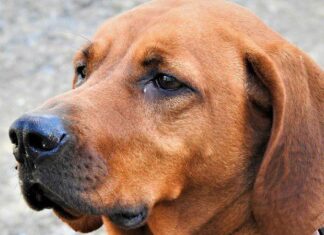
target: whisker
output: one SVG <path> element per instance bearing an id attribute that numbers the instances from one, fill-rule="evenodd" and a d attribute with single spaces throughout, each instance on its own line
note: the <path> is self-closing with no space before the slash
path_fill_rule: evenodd
<path id="1" fill-rule="evenodd" d="M 62 32 L 59 34 L 62 34 L 66 36 L 68 35 L 71 36 L 71 35 L 76 36 L 87 41 L 88 43 L 92 43 L 92 41 L 86 36 L 80 33 L 73 32 L 67 31 L 66 32 Z"/>

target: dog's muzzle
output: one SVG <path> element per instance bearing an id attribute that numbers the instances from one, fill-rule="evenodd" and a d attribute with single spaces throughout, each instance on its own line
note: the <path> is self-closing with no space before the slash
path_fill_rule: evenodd
<path id="1" fill-rule="evenodd" d="M 13 153 L 16 159 L 25 169 L 25 174 L 20 181 L 23 195 L 30 207 L 36 210 L 40 210 L 48 208 L 54 209 L 63 216 L 67 218 L 74 218 L 77 213 L 72 213 L 72 209 L 67 209 L 68 207 L 62 198 L 49 190 L 47 189 L 45 184 L 41 184 L 34 173 L 42 167 L 42 161 L 46 160 L 50 163 L 55 157 L 59 156 L 69 140 L 69 136 L 65 129 L 62 121 L 59 117 L 50 115 L 24 115 L 13 123 L 10 128 L 9 133 L 10 138 L 13 145 Z"/>

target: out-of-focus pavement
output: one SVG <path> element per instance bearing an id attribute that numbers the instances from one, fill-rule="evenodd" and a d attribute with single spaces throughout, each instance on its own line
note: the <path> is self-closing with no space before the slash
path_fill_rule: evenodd
<path id="1" fill-rule="evenodd" d="M 74 52 L 87 41 L 82 37 L 90 38 L 96 29 L 106 18 L 146 1 L 142 0 L 80 0 L 76 1 L 62 0 L 0 0 L 0 234 L 5 235 L 46 235 L 77 234 L 53 216 L 51 211 L 34 212 L 26 206 L 20 194 L 18 181 L 14 166 L 14 159 L 11 153 L 11 147 L 7 135 L 7 131 L 10 124 L 16 117 L 41 103 L 49 97 L 69 89 L 71 84 L 72 72 L 71 60 Z M 258 15 L 273 28 L 311 55 L 323 68 L 324 64 L 324 0 L 233 0 L 236 2 L 249 8 Z M 92 234 L 104 234 L 103 228 Z"/>

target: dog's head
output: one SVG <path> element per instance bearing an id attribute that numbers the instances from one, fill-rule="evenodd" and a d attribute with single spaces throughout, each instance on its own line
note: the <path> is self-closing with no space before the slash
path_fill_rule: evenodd
<path id="1" fill-rule="evenodd" d="M 323 182 L 323 144 L 322 140 L 323 128 L 323 110 L 320 91 L 323 87 L 323 74 L 306 55 L 291 46 L 261 23 L 255 16 L 240 7 L 220 1 L 158 1 L 143 6 L 107 21 L 97 32 L 92 41 L 76 54 L 74 62 L 75 72 L 72 90 L 50 100 L 34 111 L 18 119 L 11 127 L 10 138 L 15 145 L 14 154 L 19 164 L 19 173 L 25 198 L 33 209 L 53 208 L 56 214 L 75 229 L 81 231 L 90 231 L 102 225 L 101 216 L 107 217 L 115 224 L 126 229 L 136 228 L 144 224 L 158 205 L 190 195 L 190 189 L 199 189 L 206 194 L 210 189 L 219 193 L 220 197 L 233 198 L 247 190 L 251 191 L 251 202 L 254 215 L 262 230 L 269 234 L 285 234 L 290 231 L 299 234 L 314 230 L 323 222 L 324 197 L 320 193 L 320 186 Z"/>

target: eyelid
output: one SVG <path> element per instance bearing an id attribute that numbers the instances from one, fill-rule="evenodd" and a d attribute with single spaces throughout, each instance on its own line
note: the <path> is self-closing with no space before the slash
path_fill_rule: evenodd
<path id="1" fill-rule="evenodd" d="M 86 61 L 77 61 L 75 64 L 74 69 L 75 67 L 75 71 L 77 71 L 77 67 L 78 68 L 82 66 L 86 66 L 86 64 L 87 66 Z"/>
<path id="2" fill-rule="evenodd" d="M 168 76 L 170 76 L 174 78 L 178 81 L 183 84 L 183 88 L 189 89 L 189 90 L 193 92 L 197 92 L 197 90 L 191 84 L 184 80 L 180 78 L 176 75 L 175 74 L 165 70 L 157 70 L 155 69 L 148 72 L 148 73 L 140 78 L 138 82 L 139 84 L 143 89 L 144 90 L 146 86 L 155 81 L 157 75 L 160 74 L 164 74 Z"/>

